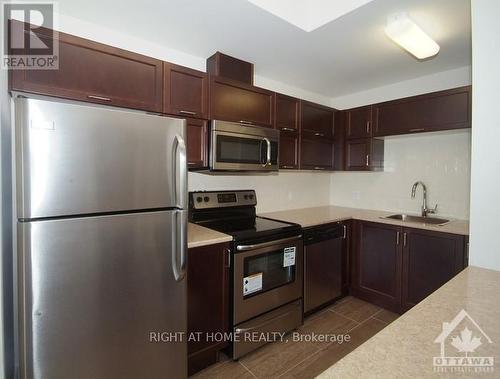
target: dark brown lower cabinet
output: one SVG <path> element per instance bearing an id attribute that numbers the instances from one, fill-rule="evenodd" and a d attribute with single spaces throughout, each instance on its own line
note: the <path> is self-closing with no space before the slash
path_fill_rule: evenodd
<path id="1" fill-rule="evenodd" d="M 353 281 L 351 291 L 353 295 L 396 312 L 400 311 L 401 295 L 402 254 L 400 241 L 401 233 L 401 228 L 393 225 L 366 222 L 356 222 L 356 236 L 353 260 Z"/>
<path id="2" fill-rule="evenodd" d="M 399 313 L 406 311 L 439 288 L 467 266 L 466 245 L 468 240 L 465 236 L 403 227 L 371 222 L 357 221 L 355 231 L 351 293 L 356 296 L 370 302 Z"/>
<path id="3" fill-rule="evenodd" d="M 229 269 L 229 244 L 225 243 L 188 249 L 188 272 L 187 276 L 188 290 L 188 336 L 200 333 L 198 341 L 188 341 L 188 374 L 191 375 L 212 364 L 217 362 L 219 351 L 227 346 L 227 342 L 217 342 L 207 338 L 212 333 L 229 333 L 229 323 L 228 319 L 229 311 L 229 280 L 230 276 Z"/>
<path id="4" fill-rule="evenodd" d="M 436 290 L 462 270 L 467 265 L 465 253 L 465 240 L 463 236 L 417 229 L 404 228 L 403 237 L 403 257 L 402 306 L 404 311 L 412 307 Z"/>
<path id="5" fill-rule="evenodd" d="M 187 160 L 188 168 L 193 169 L 204 168 L 208 167 L 208 121 L 199 119 L 187 119 Z"/>

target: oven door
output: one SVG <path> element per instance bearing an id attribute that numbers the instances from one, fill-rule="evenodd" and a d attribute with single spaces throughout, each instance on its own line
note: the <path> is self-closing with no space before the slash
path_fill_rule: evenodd
<path id="1" fill-rule="evenodd" d="M 210 158 L 212 170 L 226 170 L 243 171 L 247 170 L 254 171 L 278 171 L 278 138 L 260 136 L 258 135 L 244 134 L 213 130 L 211 136 L 211 154 Z"/>
<path id="2" fill-rule="evenodd" d="M 254 245 L 237 245 L 234 256 L 233 323 L 235 325 L 274 309 L 302 297 L 303 271 L 303 242 L 300 236 L 277 241 Z"/>

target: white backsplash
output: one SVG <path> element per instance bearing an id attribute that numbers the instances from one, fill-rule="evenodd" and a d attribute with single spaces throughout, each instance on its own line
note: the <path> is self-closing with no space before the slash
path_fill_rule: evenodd
<path id="1" fill-rule="evenodd" d="M 365 172 L 358 172 L 335 173 L 331 175 L 331 204 L 359 208 L 387 210 L 392 211 L 419 212 L 422 202 L 422 191 L 419 187 L 415 200 L 410 198 L 411 187 L 414 182 L 420 180 L 426 184 L 428 191 L 428 206 L 433 207 L 437 202 L 439 215 L 463 219 L 469 219 L 471 130 L 461 131 L 394 137 L 385 140 L 385 165 L 384 172 L 371 173 Z"/>
<path id="2" fill-rule="evenodd" d="M 248 189 L 255 189 L 257 196 L 257 212 L 267 212 L 326 205 L 330 204 L 330 178 L 331 174 L 327 173 L 307 172 L 281 172 L 277 174 L 249 175 L 208 175 L 199 173 L 189 172 L 188 183 L 189 191 L 200 190 L 225 190 Z"/>

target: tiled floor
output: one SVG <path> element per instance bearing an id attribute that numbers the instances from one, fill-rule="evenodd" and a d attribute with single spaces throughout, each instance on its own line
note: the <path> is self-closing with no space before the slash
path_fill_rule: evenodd
<path id="1" fill-rule="evenodd" d="M 338 343 L 332 342 L 293 341 L 290 336 L 288 341 L 277 342 L 267 345 L 235 362 L 228 360 L 221 362 L 206 369 L 192 377 L 197 379 L 220 378 L 228 379 L 265 378 L 312 378 L 322 372 L 386 326 L 398 317 L 398 315 L 353 297 L 346 297 L 332 306 L 306 319 L 304 324 L 298 331 L 301 335 L 322 334 L 349 334 L 351 338 L 349 342 Z"/>

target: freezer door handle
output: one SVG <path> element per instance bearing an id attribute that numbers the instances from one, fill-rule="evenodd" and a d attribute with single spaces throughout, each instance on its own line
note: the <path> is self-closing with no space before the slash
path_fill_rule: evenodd
<path id="1" fill-rule="evenodd" d="M 175 219 L 173 231 L 172 264 L 172 268 L 175 280 L 179 282 L 183 280 L 186 274 L 187 258 L 187 211 L 175 211 L 174 215 Z"/>
<path id="2" fill-rule="evenodd" d="M 174 139 L 173 154 L 173 160 L 172 158 L 173 166 L 173 186 L 174 202 L 176 207 L 182 209 L 186 208 L 187 194 L 187 169 L 186 146 L 184 141 L 182 137 L 177 134 Z"/>

